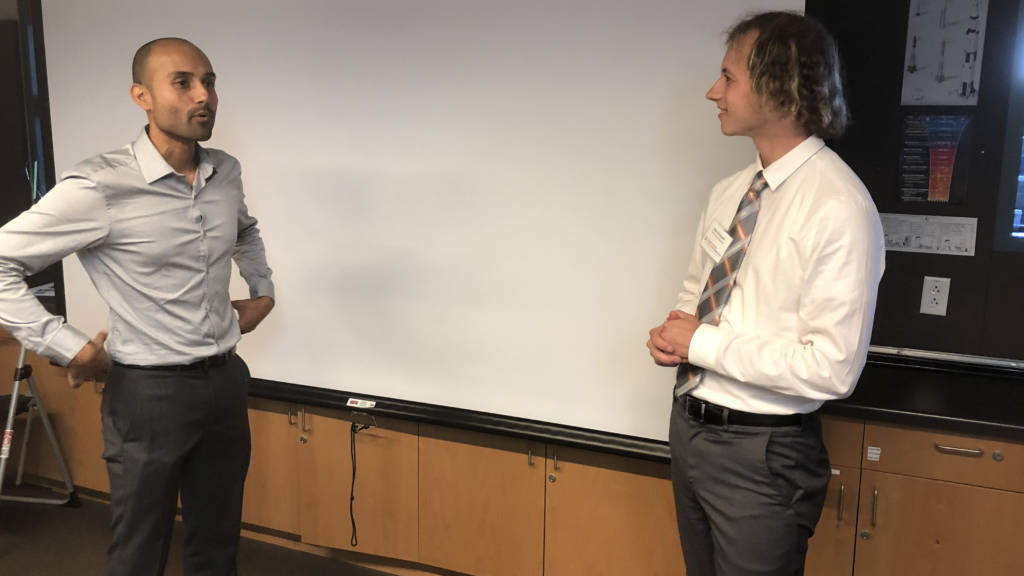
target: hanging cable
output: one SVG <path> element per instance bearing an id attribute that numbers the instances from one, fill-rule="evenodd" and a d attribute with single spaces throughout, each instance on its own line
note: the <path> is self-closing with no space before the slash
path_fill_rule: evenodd
<path id="1" fill-rule="evenodd" d="M 360 432 L 368 429 L 372 426 L 366 425 L 360 425 L 354 422 L 351 424 L 351 431 L 350 435 L 351 441 L 352 477 L 350 496 L 350 514 L 352 525 L 352 531 L 351 546 L 355 547 L 358 545 L 357 526 L 354 514 L 354 506 L 355 496 L 354 492 L 355 486 L 357 467 L 356 444 L 356 435 Z"/>

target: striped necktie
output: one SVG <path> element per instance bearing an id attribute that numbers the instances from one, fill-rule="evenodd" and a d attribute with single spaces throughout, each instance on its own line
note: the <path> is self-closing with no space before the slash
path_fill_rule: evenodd
<path id="1" fill-rule="evenodd" d="M 702 324 L 718 325 L 723 310 L 728 301 L 740 267 L 745 257 L 759 212 L 761 195 L 767 185 L 762 172 L 758 170 L 746 194 L 742 198 L 735 216 L 728 231 L 733 240 L 725 252 L 721 261 L 712 268 L 698 303 L 696 315 Z M 680 397 L 695 388 L 702 382 L 705 369 L 685 363 L 678 367 L 674 392 L 676 397 Z"/>

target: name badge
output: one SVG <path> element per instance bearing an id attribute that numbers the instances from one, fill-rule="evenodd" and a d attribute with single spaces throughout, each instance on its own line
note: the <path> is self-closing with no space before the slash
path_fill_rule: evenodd
<path id="1" fill-rule="evenodd" d="M 701 244 L 706 253 L 714 260 L 716 264 L 721 261 L 726 251 L 733 241 L 733 239 L 726 229 L 719 224 L 715 223 L 702 240 Z"/>

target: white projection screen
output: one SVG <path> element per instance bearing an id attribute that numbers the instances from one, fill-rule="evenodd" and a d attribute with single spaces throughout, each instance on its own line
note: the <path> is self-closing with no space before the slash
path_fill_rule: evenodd
<path id="1" fill-rule="evenodd" d="M 655 367 L 646 350 L 647 332 L 674 308 L 703 204 L 712 184 L 754 160 L 750 140 L 721 136 L 714 106 L 703 97 L 719 74 L 726 28 L 750 10 L 804 8 L 799 0 L 165 0 L 41 0 L 57 174 L 86 158 L 134 141 L 146 119 L 129 97 L 131 59 L 139 45 L 158 37 L 183 36 L 205 50 L 218 74 L 219 115 L 211 145 L 240 158 L 248 206 L 259 220 L 278 294 L 275 311 L 238 348 L 257 378 L 498 414 L 659 440 L 667 439 L 673 370 Z M 106 326 L 107 310 L 76 258 L 64 261 L 69 322 L 91 334 Z M 232 297 L 248 297 L 247 289 L 236 273 Z"/>

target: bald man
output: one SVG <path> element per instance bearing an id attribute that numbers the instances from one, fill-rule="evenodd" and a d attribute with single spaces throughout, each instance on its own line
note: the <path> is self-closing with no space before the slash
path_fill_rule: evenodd
<path id="1" fill-rule="evenodd" d="M 216 77 L 208 57 L 191 42 L 167 37 L 142 46 L 133 60 L 131 98 L 147 114 L 148 124 L 132 144 L 75 165 L 39 203 L 0 229 L 0 323 L 28 348 L 66 367 L 71 387 L 90 381 L 105 381 L 102 409 L 104 453 L 110 479 L 114 537 L 109 552 L 108 576 L 150 576 L 164 573 L 179 492 L 186 531 L 185 575 L 235 575 L 244 481 L 249 464 L 250 440 L 247 413 L 249 370 L 234 350 L 242 335 L 254 329 L 274 307 L 274 289 L 257 223 L 245 206 L 238 160 L 223 152 L 198 145 L 211 137 L 217 113 Z M 24 279 L 75 252 L 109 309 L 109 329 L 91 338 L 44 310 L 27 290 Z M 251 299 L 231 302 L 228 291 L 233 258 L 250 289 Z"/>

